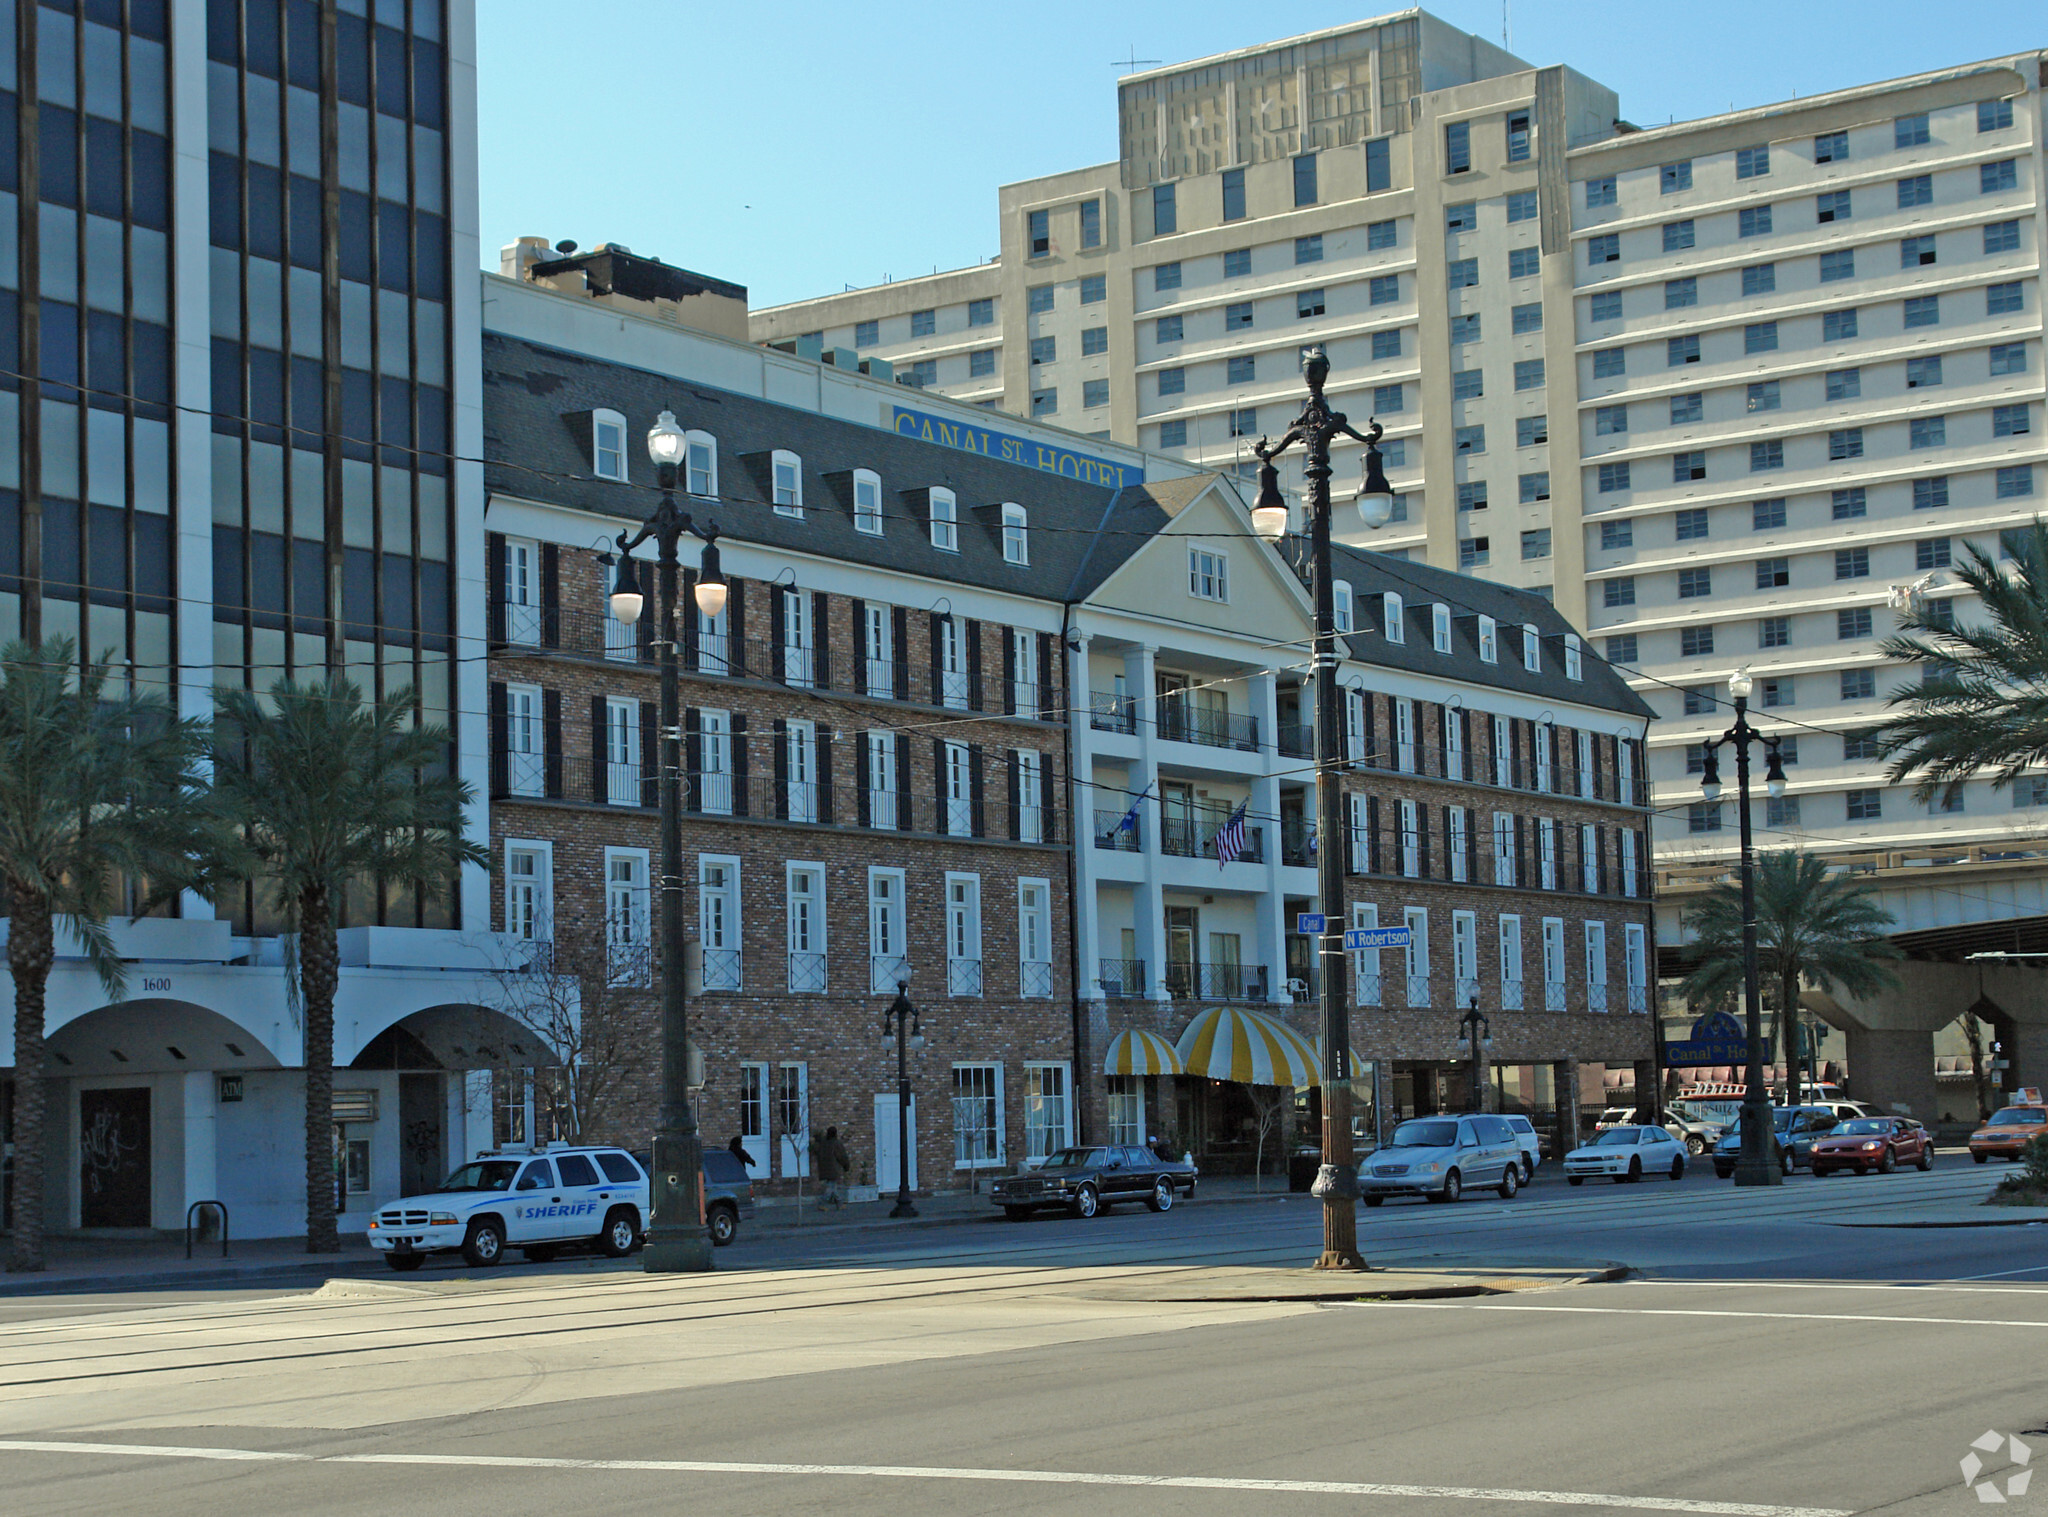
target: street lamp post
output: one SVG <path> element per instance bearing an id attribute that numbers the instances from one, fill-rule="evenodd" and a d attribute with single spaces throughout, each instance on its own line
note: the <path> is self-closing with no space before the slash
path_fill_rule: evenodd
<path id="1" fill-rule="evenodd" d="M 1481 1083 L 1482 1071 L 1482 1049 L 1490 1049 L 1492 1045 L 1489 1020 L 1479 1011 L 1477 994 L 1475 993 L 1468 1008 L 1459 1019 L 1459 1032 L 1469 1049 L 1471 1065 L 1470 1086 L 1470 1110 L 1479 1112 L 1485 1109 Z"/>
<path id="2" fill-rule="evenodd" d="M 1742 910 L 1743 980 L 1748 1056 L 1742 1119 L 1744 1138 L 1734 1180 L 1738 1186 L 1770 1186 L 1780 1184 L 1783 1176 L 1774 1160 L 1773 1130 L 1762 1056 L 1762 1031 L 1751 810 L 1749 746 L 1755 741 L 1765 744 L 1767 792 L 1773 799 L 1783 795 L 1785 784 L 1778 740 L 1763 737 L 1747 721 L 1747 706 L 1753 683 L 1745 668 L 1732 675 L 1727 685 L 1736 712 L 1734 725 L 1719 738 L 1706 744 L 1702 791 L 1708 802 L 1718 802 L 1721 791 L 1717 752 L 1724 743 L 1734 745 L 1737 772 Z"/>
<path id="3" fill-rule="evenodd" d="M 662 494 L 661 503 L 634 534 L 619 538 L 620 569 L 609 601 L 614 618 L 630 627 L 645 607 L 630 550 L 652 537 L 659 552 L 660 767 L 659 802 L 662 837 L 661 924 L 662 945 L 662 1098 L 653 1143 L 652 1218 L 642 1264 L 649 1273 L 711 1271 L 712 1251 L 702 1225 L 702 1147 L 697 1121 L 690 1104 L 682 870 L 680 697 L 676 613 L 679 539 L 687 532 L 706 543 L 695 598 L 700 612 L 711 617 L 723 612 L 728 590 L 719 568 L 715 526 L 700 527 L 674 503 L 677 472 L 688 442 L 672 413 L 664 410 L 646 438 Z"/>
<path id="4" fill-rule="evenodd" d="M 1376 529 L 1391 518 L 1393 493 L 1385 478 L 1378 444 L 1383 429 L 1373 421 L 1364 435 L 1349 426 L 1344 415 L 1330 409 L 1323 392 L 1330 364 L 1321 345 L 1305 349 L 1302 368 L 1310 395 L 1304 410 L 1275 445 L 1262 437 L 1254 450 L 1261 461 L 1259 491 L 1252 513 L 1255 531 L 1275 542 L 1287 532 L 1288 512 L 1272 460 L 1298 442 L 1305 446 L 1314 605 L 1319 896 L 1326 931 L 1340 930 L 1345 919 L 1340 784 L 1342 714 L 1339 700 L 1331 538 L 1330 443 L 1340 433 L 1366 445 L 1365 474 L 1357 502 L 1365 526 Z M 1366 1268 L 1357 1244 L 1356 1207 L 1358 1188 L 1352 1133 L 1351 1055 L 1343 955 L 1321 952 L 1321 1007 L 1324 1045 L 1322 1163 L 1312 1192 L 1323 1202 L 1324 1243 L 1315 1268 L 1359 1270 Z"/>
<path id="5" fill-rule="evenodd" d="M 899 1183 L 896 1203 L 889 1214 L 890 1218 L 915 1218 L 918 1214 L 913 1205 L 910 1177 L 911 1159 L 909 1128 L 910 1087 L 907 1069 L 907 1053 L 912 1040 L 922 1045 L 921 1024 L 916 1010 L 907 997 L 908 980 L 899 981 L 896 998 L 882 1013 L 882 1027 L 885 1040 L 893 1030 L 898 1068 L 898 1159 Z"/>

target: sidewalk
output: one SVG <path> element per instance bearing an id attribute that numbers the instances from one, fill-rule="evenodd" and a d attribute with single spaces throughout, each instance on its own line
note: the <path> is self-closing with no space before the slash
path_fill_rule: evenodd
<path id="1" fill-rule="evenodd" d="M 194 1258 L 186 1260 L 182 1240 L 52 1238 L 46 1246 L 47 1269 L 37 1274 L 0 1274 L 0 1297 L 100 1290 L 177 1289 L 230 1289 L 239 1284 L 332 1276 L 385 1275 L 384 1260 L 359 1237 L 344 1236 L 340 1254 L 307 1255 L 302 1238 L 234 1240 L 223 1260 L 219 1241 L 194 1245 Z M 800 1209 L 792 1198 L 757 1203 L 756 1217 L 741 1225 L 745 1233 L 827 1233 L 955 1225 L 976 1220 L 1003 1221 L 1002 1213 L 982 1194 L 948 1192 L 914 1198 L 916 1219 L 891 1219 L 895 1196 L 821 1211 L 814 1196 L 806 1196 Z M 1287 1197 L 1280 1180 L 1269 1179 L 1264 1193 L 1255 1192 L 1249 1177 L 1218 1177 L 1201 1180 L 1195 1204 L 1279 1202 Z"/>

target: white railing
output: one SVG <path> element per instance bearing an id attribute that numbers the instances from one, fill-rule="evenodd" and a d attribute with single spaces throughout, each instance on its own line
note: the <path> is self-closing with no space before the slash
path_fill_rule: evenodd
<path id="1" fill-rule="evenodd" d="M 791 951 L 788 956 L 788 990 L 800 994 L 816 994 L 825 992 L 827 981 L 826 958 L 823 953 Z"/>
<path id="2" fill-rule="evenodd" d="M 705 948 L 702 953 L 702 987 L 707 991 L 739 991 L 742 986 L 742 962 L 740 950 Z"/>
<path id="3" fill-rule="evenodd" d="M 1412 1008 L 1427 1008 L 1431 1005 L 1430 978 L 1427 974 L 1411 974 L 1406 975 L 1407 987 L 1407 1004 Z"/>
<path id="4" fill-rule="evenodd" d="M 1377 1007 L 1383 1005 L 1382 977 L 1379 973 L 1361 972 L 1354 975 L 1355 995 L 1355 1005 Z"/>
<path id="5" fill-rule="evenodd" d="M 1501 986 L 1501 1008 L 1505 1011 L 1520 1011 L 1524 1009 L 1523 983 L 1520 979 L 1503 979 Z"/>
<path id="6" fill-rule="evenodd" d="M 1020 962 L 1020 996 L 1027 998 L 1049 998 L 1053 993 L 1054 982 L 1053 967 L 1051 962 L 1024 960 Z"/>
<path id="7" fill-rule="evenodd" d="M 1632 984 L 1627 987 L 1627 1010 L 1632 1013 L 1646 1013 L 1648 1009 L 1648 986 L 1639 984 Z"/>
<path id="8" fill-rule="evenodd" d="M 545 757 L 541 753 L 512 751 L 507 754 L 507 780 L 509 792 L 514 795 L 540 797 L 545 791 Z"/>
<path id="9" fill-rule="evenodd" d="M 911 977 L 911 969 L 907 959 L 898 955 L 871 955 L 871 993 L 879 995 L 893 995 L 897 990 L 900 982 L 907 982 Z"/>
<path id="10" fill-rule="evenodd" d="M 536 646 L 540 642 L 541 612 L 537 605 L 506 602 L 504 609 L 506 642 L 513 645 Z"/>
<path id="11" fill-rule="evenodd" d="M 1566 983 L 1562 980 L 1546 980 L 1545 985 L 1545 1007 L 1546 1011 L 1561 1012 L 1566 1009 Z"/>
<path id="12" fill-rule="evenodd" d="M 1456 981 L 1456 1006 L 1461 1009 L 1472 1007 L 1477 1003 L 1481 982 L 1475 977 L 1459 977 Z"/>
<path id="13" fill-rule="evenodd" d="M 639 764 L 607 761 L 607 799 L 610 804 L 621 806 L 637 806 L 641 804 L 641 774 Z"/>
<path id="14" fill-rule="evenodd" d="M 1587 987 L 1587 1005 L 1589 1012 L 1604 1013 L 1609 1009 L 1606 983 L 1589 983 Z"/>
<path id="15" fill-rule="evenodd" d="M 948 994 L 954 996 L 980 996 L 983 992 L 982 962 L 978 959 L 948 958 Z"/>

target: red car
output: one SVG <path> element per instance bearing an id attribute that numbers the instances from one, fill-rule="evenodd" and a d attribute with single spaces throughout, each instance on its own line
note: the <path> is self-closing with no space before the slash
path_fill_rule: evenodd
<path id="1" fill-rule="evenodd" d="M 1914 1163 L 1922 1172 L 1932 1168 L 1934 1146 L 1932 1133 L 1912 1118 L 1894 1117 L 1849 1118 L 1812 1146 L 1811 1169 L 1816 1178 L 1838 1171 L 1892 1173 L 1904 1163 Z"/>

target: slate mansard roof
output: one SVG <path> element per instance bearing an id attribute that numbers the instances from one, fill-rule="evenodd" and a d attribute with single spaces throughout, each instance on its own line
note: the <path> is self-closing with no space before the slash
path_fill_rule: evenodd
<path id="1" fill-rule="evenodd" d="M 1117 490 L 651 371 L 488 331 L 483 335 L 485 475 L 488 491 L 618 517 L 636 519 L 652 511 L 660 498 L 644 435 L 663 409 L 673 410 L 680 426 L 709 433 L 717 440 L 719 497 L 715 503 L 678 493 L 679 503 L 700 521 L 714 520 L 727 540 L 1056 602 L 1079 597 L 1099 583 L 1169 519 L 1143 484 Z M 592 411 L 616 411 L 626 418 L 628 483 L 592 477 Z M 776 515 L 772 507 L 770 457 L 779 448 L 801 458 L 803 518 Z M 856 468 L 875 471 L 882 485 L 883 536 L 854 530 L 851 474 Z M 957 553 L 932 546 L 924 491 L 950 487 L 957 500 Z M 1002 555 L 1000 505 L 1021 504 L 1027 512 L 1029 566 L 1010 565 Z"/>
<path id="2" fill-rule="evenodd" d="M 1565 673 L 1564 637 L 1576 631 L 1547 599 L 1532 593 L 1432 566 L 1341 545 L 1333 546 L 1335 576 L 1352 586 L 1355 630 L 1347 639 L 1352 657 L 1362 662 L 1513 691 L 1533 699 L 1606 709 L 1635 718 L 1651 718 L 1655 713 L 1582 636 L 1582 678 L 1573 681 Z M 1396 644 L 1383 635 L 1383 595 L 1389 592 L 1402 596 L 1406 640 Z M 1452 615 L 1452 649 L 1448 655 L 1436 653 L 1432 642 L 1431 605 L 1448 604 Z M 1491 616 L 1497 624 L 1498 663 L 1484 662 L 1478 653 L 1478 616 Z M 1521 627 L 1532 624 L 1542 638 L 1541 668 L 1531 673 L 1523 664 Z"/>

